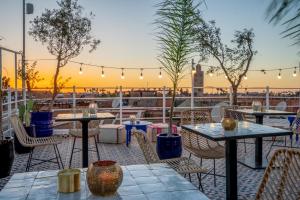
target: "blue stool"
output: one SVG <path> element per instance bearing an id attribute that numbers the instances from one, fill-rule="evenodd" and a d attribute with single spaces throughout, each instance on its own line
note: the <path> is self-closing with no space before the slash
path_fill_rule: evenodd
<path id="1" fill-rule="evenodd" d="M 146 134 L 147 132 L 147 126 L 153 123 L 146 121 L 136 121 L 133 125 L 130 121 L 126 121 L 122 123 L 124 124 L 122 125 L 125 125 L 126 133 L 126 144 L 127 148 L 128 146 L 131 141 L 131 131 L 133 128 L 137 128 L 136 129 L 144 131 Z"/>

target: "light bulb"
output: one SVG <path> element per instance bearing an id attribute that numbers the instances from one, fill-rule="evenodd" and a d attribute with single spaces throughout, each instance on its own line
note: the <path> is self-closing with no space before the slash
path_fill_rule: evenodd
<path id="1" fill-rule="evenodd" d="M 213 73 L 211 72 L 209 72 L 209 76 L 212 77 L 213 75 Z"/>
<path id="2" fill-rule="evenodd" d="M 192 74 L 195 74 L 196 72 L 196 70 L 193 66 L 192 70 Z"/>
<path id="3" fill-rule="evenodd" d="M 82 67 L 80 67 L 79 74 L 82 75 L 83 74 Z"/>
<path id="4" fill-rule="evenodd" d="M 225 78 L 228 79 L 227 75 L 225 75 Z"/>
<path id="5" fill-rule="evenodd" d="M 160 70 L 158 77 L 161 79 L 162 77 L 161 67 Z"/>
<path id="6" fill-rule="evenodd" d="M 296 67 L 293 73 L 293 77 L 296 77 L 297 76 Z"/>
<path id="7" fill-rule="evenodd" d="M 278 79 L 282 79 L 281 73 L 281 69 L 280 68 L 279 73 L 277 77 Z"/>
<path id="8" fill-rule="evenodd" d="M 123 69 L 124 70 L 122 67 L 121 79 L 125 79 L 124 73 Z"/>
<path id="9" fill-rule="evenodd" d="M 142 80 L 143 78 L 143 74 L 141 73 L 139 78 Z"/>
<path id="10" fill-rule="evenodd" d="M 246 75 L 243 77 L 245 81 L 246 80 L 248 79 Z"/>
<path id="11" fill-rule="evenodd" d="M 106 77 L 105 76 L 103 66 L 100 68 L 102 68 L 101 75 L 102 78 Z"/>

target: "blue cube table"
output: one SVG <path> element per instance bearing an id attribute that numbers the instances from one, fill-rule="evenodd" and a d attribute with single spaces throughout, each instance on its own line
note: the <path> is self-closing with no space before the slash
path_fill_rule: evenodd
<path id="1" fill-rule="evenodd" d="M 130 121 L 125 121 L 124 120 L 123 125 L 125 125 L 126 133 L 126 146 L 128 146 L 130 144 L 131 140 L 131 131 L 133 128 L 137 128 L 136 129 L 144 131 L 146 134 L 147 132 L 147 126 L 151 124 L 152 124 L 152 122 L 144 121 L 137 121 L 134 123 L 133 123 Z"/>
<path id="2" fill-rule="evenodd" d="M 81 169 L 81 190 L 74 193 L 61 193 L 57 192 L 57 174 L 59 172 L 55 170 L 49 171 L 31 172 L 14 174 L 5 186 L 0 193 L 0 200 L 33 200 L 37 199 L 42 200 L 156 200 L 160 199 L 167 200 L 210 200 L 205 195 L 196 188 L 193 184 L 189 182 L 166 164 L 151 164 L 149 165 L 134 165 L 122 166 L 123 174 L 123 181 L 116 194 L 111 196 L 106 197 L 94 196 L 89 190 L 86 180 L 86 173 L 87 169 Z"/>

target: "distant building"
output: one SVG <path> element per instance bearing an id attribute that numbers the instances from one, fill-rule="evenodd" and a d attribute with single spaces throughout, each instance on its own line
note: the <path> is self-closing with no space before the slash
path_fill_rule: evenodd
<path id="1" fill-rule="evenodd" d="M 202 65 L 198 64 L 196 66 L 196 72 L 194 76 L 194 87 L 203 87 L 201 88 L 195 88 L 194 91 L 194 95 L 195 97 L 200 96 L 204 95 L 203 94 L 204 78 L 204 71 L 202 71 L 201 66 Z"/>

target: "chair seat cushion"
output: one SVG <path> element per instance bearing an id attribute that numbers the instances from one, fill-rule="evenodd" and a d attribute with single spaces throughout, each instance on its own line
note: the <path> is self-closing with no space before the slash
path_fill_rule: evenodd
<path id="1" fill-rule="evenodd" d="M 99 142 L 104 143 L 118 144 L 126 142 L 125 141 L 126 132 L 123 125 L 111 124 L 105 124 L 99 126 Z"/>

